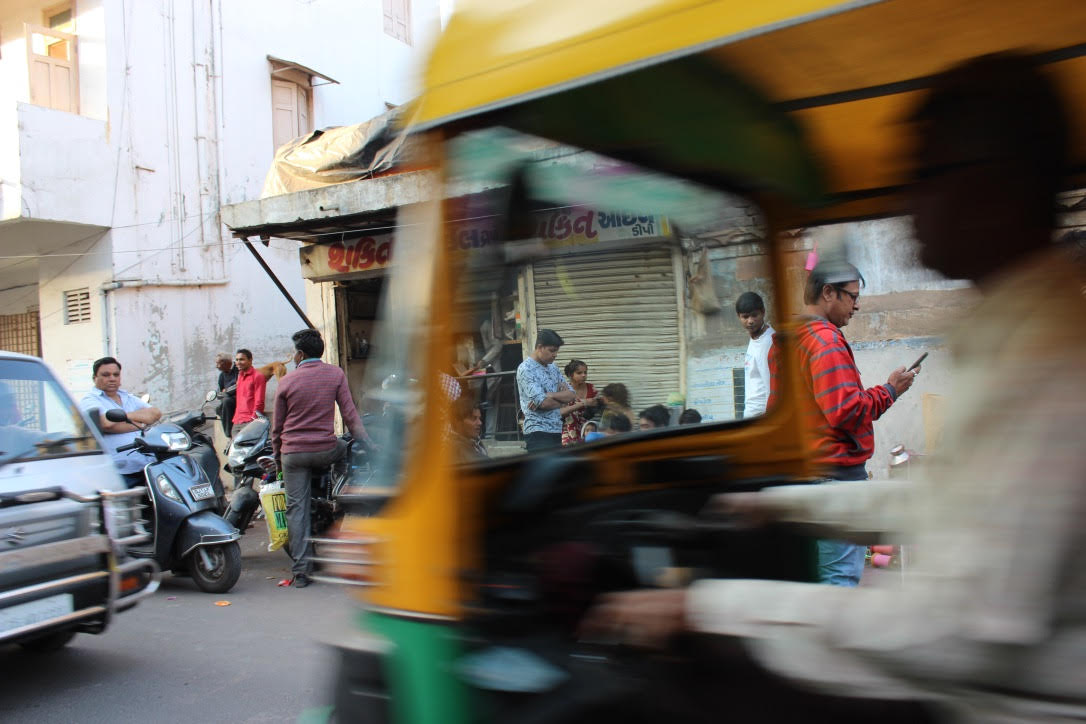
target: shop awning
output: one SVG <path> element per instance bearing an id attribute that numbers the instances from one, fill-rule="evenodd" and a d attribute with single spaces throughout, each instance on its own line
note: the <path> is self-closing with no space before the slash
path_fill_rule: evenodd
<path id="1" fill-rule="evenodd" d="M 339 84 L 338 81 L 313 69 L 296 62 L 268 55 L 267 60 L 272 64 L 272 74 L 274 75 L 282 71 L 293 70 L 297 71 L 312 78 L 318 78 L 326 82 L 322 84 L 315 83 L 312 85 Z"/>

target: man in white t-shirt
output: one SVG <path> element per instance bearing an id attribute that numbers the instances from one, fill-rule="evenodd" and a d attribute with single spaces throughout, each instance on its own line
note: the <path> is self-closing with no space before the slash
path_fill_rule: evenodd
<path id="1" fill-rule="evenodd" d="M 743 418 L 745 419 L 764 414 L 768 400 L 770 380 L 768 358 L 775 331 L 765 320 L 766 312 L 763 300 L 757 293 L 748 291 L 740 295 L 736 303 L 736 312 L 740 322 L 751 338 L 748 344 L 745 360 L 744 379 L 744 388 L 745 392 Z"/>

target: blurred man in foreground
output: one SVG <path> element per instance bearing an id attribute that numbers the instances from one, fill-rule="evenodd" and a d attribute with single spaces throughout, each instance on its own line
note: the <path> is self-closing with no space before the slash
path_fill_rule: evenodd
<path id="1" fill-rule="evenodd" d="M 986 296 L 954 341 L 956 395 L 944 440 L 945 457 L 911 488 L 881 483 L 781 487 L 754 494 L 717 498 L 718 507 L 758 518 L 822 523 L 847 531 L 882 530 L 913 544 L 913 561 L 904 587 L 850 589 L 768 581 L 702 581 L 687 589 L 618 594 L 603 601 L 582 624 L 585 632 L 618 631 L 631 643 L 659 647 L 681 629 L 722 635 L 771 673 L 753 679 L 739 663 L 716 673 L 763 720 L 822 719 L 846 697 L 931 700 L 947 704 L 953 717 L 981 721 L 1054 721 L 1086 718 L 1086 567 L 1080 561 L 1086 546 L 1086 450 L 1081 443 L 1086 421 L 1086 267 L 1082 249 L 1053 247 L 1055 201 L 1066 152 L 1066 121 L 1056 92 L 1026 57 L 1001 54 L 971 61 L 941 75 L 914 119 L 921 136 L 911 197 L 924 263 L 951 277 L 974 279 Z"/>

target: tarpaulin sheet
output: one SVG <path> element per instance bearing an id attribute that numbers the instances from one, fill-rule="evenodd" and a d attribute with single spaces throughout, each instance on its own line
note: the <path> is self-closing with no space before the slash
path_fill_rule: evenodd
<path id="1" fill-rule="evenodd" d="M 369 121 L 354 125 L 321 129 L 295 139 L 279 148 L 265 180 L 261 198 L 373 177 L 391 171 L 403 155 L 406 137 L 402 131 L 398 110 L 392 110 Z"/>

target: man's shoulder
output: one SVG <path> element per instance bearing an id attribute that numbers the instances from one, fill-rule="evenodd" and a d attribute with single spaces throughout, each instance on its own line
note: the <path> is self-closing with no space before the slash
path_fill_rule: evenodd
<path id="1" fill-rule="evenodd" d="M 279 388 L 283 389 L 284 384 L 288 387 L 299 384 L 303 384 L 305 380 L 319 378 L 325 381 L 346 378 L 343 370 L 337 366 L 321 361 L 302 364 L 279 380 Z"/>
<path id="2" fill-rule="evenodd" d="M 103 391 L 102 391 L 97 388 L 93 388 L 86 392 L 80 399 L 80 405 L 88 405 L 97 406 L 104 395 Z"/>
<path id="3" fill-rule="evenodd" d="M 517 372 L 527 372 L 534 371 L 543 367 L 531 357 L 527 357 L 517 366 Z"/>
<path id="4" fill-rule="evenodd" d="M 800 341 L 813 341 L 817 340 L 826 343 L 832 342 L 843 338 L 843 334 L 840 329 L 826 319 L 819 317 L 811 317 L 804 320 L 804 321 L 797 330 L 797 336 Z"/>
<path id="5" fill-rule="evenodd" d="M 346 373 L 338 366 L 321 361 L 313 365 L 314 369 L 314 374 L 326 378 L 334 380 L 346 380 Z"/>

